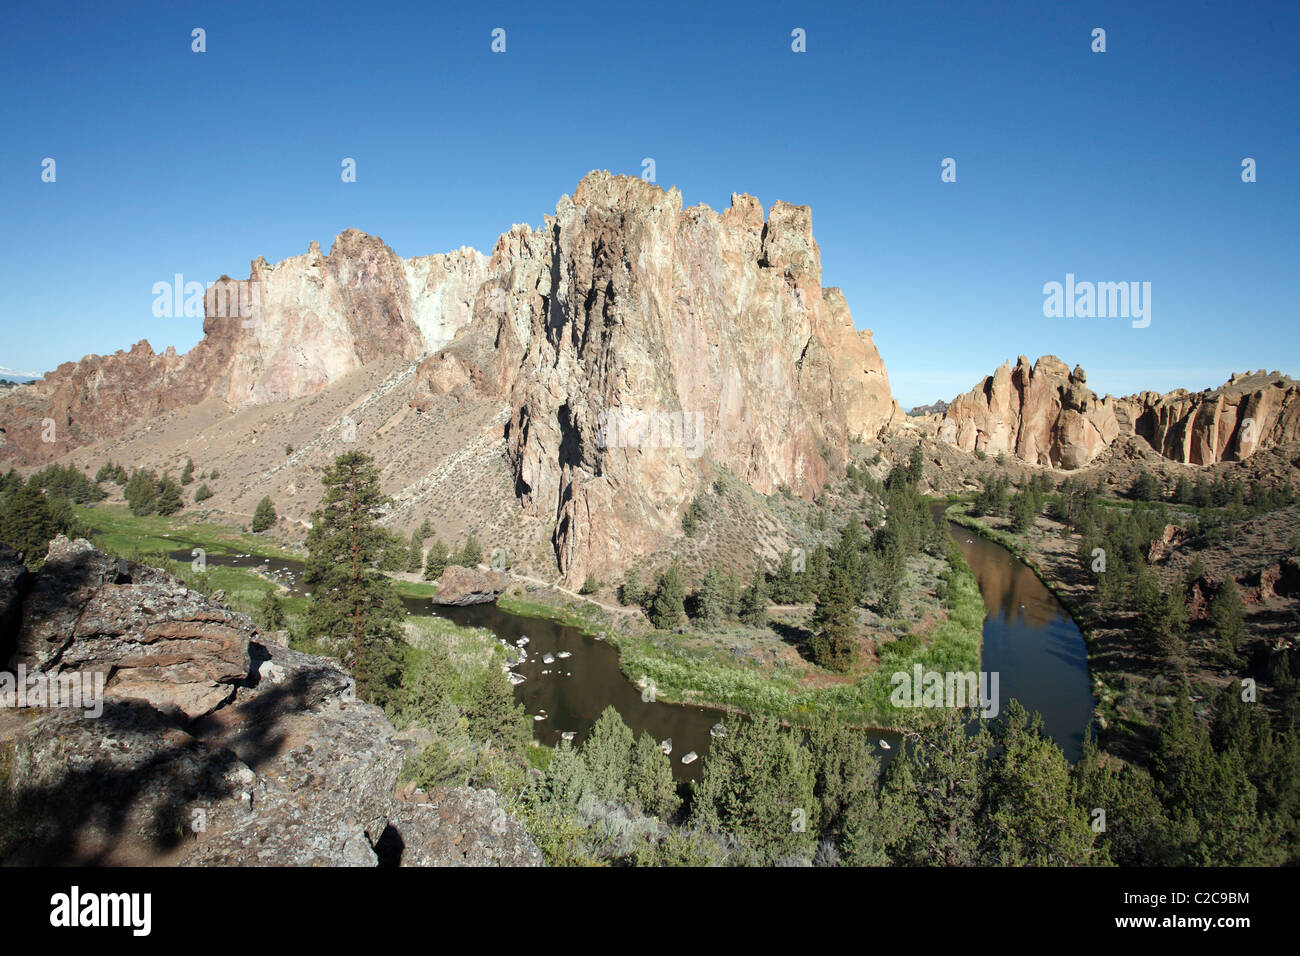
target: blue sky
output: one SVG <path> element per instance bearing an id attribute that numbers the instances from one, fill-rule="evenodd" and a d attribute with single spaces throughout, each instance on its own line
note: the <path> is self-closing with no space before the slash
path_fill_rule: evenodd
<path id="1" fill-rule="evenodd" d="M 41 372 L 88 352 L 106 353 L 143 339 L 187 349 L 200 337 L 200 320 L 152 316 L 153 284 L 181 273 L 193 281 L 246 275 L 251 258 L 283 259 L 354 226 L 381 237 L 403 256 L 490 245 L 515 221 L 535 224 L 592 168 L 639 175 L 643 157 L 655 158 L 658 184 L 721 210 L 734 190 L 811 206 L 827 284 L 843 287 L 859 328 L 873 328 L 897 397 L 905 407 L 965 391 L 1004 360 L 1052 352 L 1087 369 L 1092 387 L 1111 393 L 1218 385 L 1233 370 L 1269 368 L 1300 376 L 1295 285 L 1300 272 L 1300 5 L 1293 2 L 942 3 L 366 4 L 6 4 L 0 15 L 0 216 L 2 220 L 0 366 Z M 1137 330 L 1125 319 L 1044 318 L 1042 286 L 1069 273 L 1081 280 L 1151 282 L 1151 325 Z M 357 159 L 357 183 L 340 182 L 342 158 Z M 506 28 L 506 54 L 490 52 L 492 28 Z M 207 53 L 191 53 L 192 28 L 206 29 Z M 957 182 L 940 182 L 940 161 L 957 160 Z M 1258 182 L 1241 182 L 1242 158 L 1256 159 Z M 1106 29 L 1107 53 L 1091 52 L 1093 27 Z M 43 158 L 57 160 L 57 182 L 41 182 Z M 806 30 L 807 53 L 790 51 L 794 28 Z"/>

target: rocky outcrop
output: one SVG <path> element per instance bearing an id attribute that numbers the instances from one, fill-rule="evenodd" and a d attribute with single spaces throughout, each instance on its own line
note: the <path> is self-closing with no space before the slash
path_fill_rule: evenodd
<path id="1" fill-rule="evenodd" d="M 758 199 L 738 193 L 722 214 L 703 205 L 682 209 L 681 194 L 632 178 L 592 172 L 537 231 L 517 227 L 498 241 L 490 267 L 501 292 L 487 301 L 505 302 L 497 323 L 498 365 L 510 387 L 508 447 L 521 501 L 530 513 L 556 517 L 554 541 L 559 567 L 572 584 L 596 569 L 615 574 L 639 555 L 657 549 L 678 532 L 681 514 L 711 467 L 721 467 L 765 494 L 785 485 L 802 495 L 815 494 L 845 456 L 851 440 L 874 438 L 899 412 L 870 333 L 857 333 L 840 290 L 821 287 L 820 259 L 808 208 L 776 202 L 765 219 Z"/>
<path id="2" fill-rule="evenodd" d="M 379 239 L 348 229 L 336 238 L 327 256 L 313 240 L 307 254 L 272 265 L 260 257 L 251 263 L 249 279 L 236 281 L 223 275 L 204 293 L 204 338 L 183 356 L 171 348 L 157 355 L 145 340 L 128 350 L 66 363 L 36 382 L 0 400 L 0 464 L 36 464 L 50 461 L 72 449 L 117 434 L 135 422 L 212 398 L 236 406 L 242 403 L 270 404 L 306 395 L 379 358 L 397 356 L 414 361 L 445 346 L 470 320 L 475 296 L 485 277 L 486 257 L 471 249 L 404 261 Z"/>
<path id="3" fill-rule="evenodd" d="M 449 803 L 458 808 L 435 821 L 399 802 L 394 792 L 405 752 L 380 709 L 355 699 L 352 680 L 334 661 L 300 653 L 264 638 L 251 622 L 160 571 L 103 555 L 84 542 L 57 538 L 39 573 L 22 573 L 11 550 L 0 552 L 0 599 L 21 607 L 3 618 L 18 631 L 3 637 L 15 650 L 11 670 L 50 687 L 101 675 L 102 706 L 43 706 L 0 709 L 0 810 L 16 828 L 0 834 L 0 862 L 12 864 L 378 865 L 377 849 L 397 839 L 417 849 L 409 862 L 440 864 L 541 862 L 535 845 L 491 796 L 468 791 Z"/>
<path id="4" fill-rule="evenodd" d="M 432 600 L 435 604 L 461 606 L 494 602 L 508 589 L 510 577 L 498 571 L 483 571 L 450 564 L 443 571 L 437 582 L 437 591 Z"/>
<path id="5" fill-rule="evenodd" d="M 464 788 L 436 788 L 427 793 L 416 791 L 396 808 L 391 848 L 400 851 L 400 866 L 539 866 L 543 864 L 542 854 L 523 829 L 522 825 L 507 814 L 493 791 Z"/>
<path id="6" fill-rule="evenodd" d="M 1184 463 L 1206 465 L 1222 461 L 1243 461 L 1261 450 L 1300 439 L 1300 384 L 1278 372 L 1266 373 L 1262 371 L 1233 376 L 1224 386 L 1194 394 L 1180 389 L 1161 395 L 1150 391 L 1118 400 L 1122 415 L 1131 421 L 1133 430 L 1167 458 Z"/>
<path id="7" fill-rule="evenodd" d="M 1092 461 L 1120 432 L 1113 399 L 1097 397 L 1086 385 L 1086 374 L 1077 366 L 1072 372 L 1062 360 L 1050 355 L 1041 357 L 1031 368 L 1027 358 L 1021 355 L 1013 369 L 1009 361 L 969 392 L 956 398 L 937 422 L 939 438 L 965 450 L 993 455 L 1007 454 L 1035 464 L 1070 469 L 1080 468 Z"/>
<path id="8" fill-rule="evenodd" d="M 824 287 L 809 207 L 777 202 L 767 212 L 755 197 L 737 193 L 723 213 L 702 205 L 683 209 L 681 193 L 633 178 L 594 172 L 539 227 L 515 226 L 498 239 L 490 260 L 470 250 L 404 261 L 378 239 L 350 229 L 337 237 L 328 257 L 313 243 L 307 254 L 274 265 L 255 259 L 246 284 L 223 280 L 205 296 L 205 338 L 186 355 L 154 356 L 147 344 L 107 358 L 89 357 L 0 402 L 0 462 L 43 462 L 144 417 L 203 401 L 264 405 L 310 394 L 380 359 L 416 364 L 409 405 L 417 417 L 458 402 L 467 389 L 500 405 L 507 416 L 506 448 L 519 502 L 529 515 L 553 521 L 556 562 L 570 584 L 595 571 L 613 575 L 679 534 L 681 513 L 699 488 L 723 470 L 766 494 L 783 487 L 810 498 L 844 465 L 852 442 L 873 440 L 902 418 L 871 332 L 857 330 L 840 289 Z M 40 441 L 44 418 L 55 420 L 54 442 Z"/>

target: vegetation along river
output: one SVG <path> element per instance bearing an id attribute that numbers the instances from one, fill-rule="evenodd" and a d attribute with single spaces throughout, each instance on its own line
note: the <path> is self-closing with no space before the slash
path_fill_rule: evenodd
<path id="1" fill-rule="evenodd" d="M 564 624 L 511 614 L 493 604 L 453 607 L 436 605 L 426 598 L 403 599 L 412 614 L 437 614 L 460 626 L 484 628 L 513 646 L 526 637 L 526 659 L 511 670 L 522 679 L 513 692 L 533 721 L 534 737 L 552 747 L 567 733 L 578 746 L 605 708 L 612 705 L 637 735 L 646 730 L 660 742 L 671 740 L 673 772 L 680 778 L 697 778 L 709 749 L 715 724 L 731 727 L 738 718 L 709 708 L 656 701 L 622 673 L 615 646 Z M 1083 637 L 1066 611 L 1030 569 L 1003 547 L 949 521 L 947 527 L 974 571 L 988 612 L 983 627 L 983 670 L 999 673 L 1000 707 L 1014 696 L 1029 710 L 1041 712 L 1046 729 L 1071 761 L 1078 758 L 1093 706 Z M 299 594 L 302 562 L 246 556 L 208 555 L 210 564 L 261 569 Z M 870 731 L 870 740 L 885 759 L 897 754 L 897 735 Z M 189 552 L 177 551 L 171 557 L 188 561 Z M 693 751 L 699 758 L 686 764 L 681 759 Z M 878 747 L 881 738 L 890 744 L 888 751 Z"/>

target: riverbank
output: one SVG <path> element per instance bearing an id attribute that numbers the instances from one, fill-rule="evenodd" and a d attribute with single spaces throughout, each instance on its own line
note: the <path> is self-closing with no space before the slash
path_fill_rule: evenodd
<path id="1" fill-rule="evenodd" d="M 1100 746 L 1127 759 L 1144 759 L 1153 741 L 1162 706 L 1168 704 L 1175 689 L 1160 676 L 1134 666 L 1136 638 L 1128 628 L 1100 619 L 1091 604 L 1095 588 L 1078 559 L 1076 537 L 1063 525 L 1040 515 L 1028 535 L 1021 537 L 988 522 L 1008 520 L 976 518 L 964 513 L 968 502 L 960 500 L 946 508 L 946 519 L 1006 549 L 1031 570 L 1071 617 L 1084 638 L 1089 676 L 1096 702 L 1092 714 Z"/>
<path id="2" fill-rule="evenodd" d="M 910 602 L 904 618 L 886 620 L 865 609 L 859 609 L 859 628 L 870 635 L 868 656 L 856 672 L 844 678 L 813 664 L 804 657 L 810 609 L 770 610 L 770 626 L 755 628 L 734 622 L 708 630 L 688 621 L 681 631 L 655 631 L 641 615 L 614 614 L 593 604 L 577 602 L 540 588 L 512 589 L 497 602 L 503 611 L 571 626 L 592 637 L 602 636 L 617 648 L 621 673 L 638 687 L 653 687 L 656 700 L 802 724 L 821 718 L 861 727 L 901 732 L 924 725 L 932 715 L 925 709 L 901 709 L 890 703 L 894 672 L 911 673 L 918 663 L 924 670 L 978 672 L 985 610 L 974 574 L 958 553 L 951 563 L 923 555 L 909 565 Z"/>

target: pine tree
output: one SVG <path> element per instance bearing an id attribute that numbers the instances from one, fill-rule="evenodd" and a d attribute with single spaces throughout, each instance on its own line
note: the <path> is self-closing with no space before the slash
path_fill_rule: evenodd
<path id="1" fill-rule="evenodd" d="M 166 476 L 158 483 L 158 489 L 155 501 L 155 508 L 158 514 L 165 516 L 173 514 L 181 510 L 183 506 L 183 501 L 180 488 L 170 476 Z"/>
<path id="2" fill-rule="evenodd" d="M 742 592 L 739 602 L 738 612 L 740 620 L 751 627 L 765 627 L 767 622 L 767 606 L 768 602 L 765 579 L 761 567 L 756 567 L 749 587 Z"/>
<path id="3" fill-rule="evenodd" d="M 588 784 L 594 794 L 607 803 L 621 804 L 627 801 L 627 786 L 631 770 L 635 736 L 612 706 L 608 706 L 597 720 L 581 748 L 587 771 Z"/>
<path id="4" fill-rule="evenodd" d="M 188 458 L 180 476 L 180 485 L 187 485 L 192 482 L 193 478 L 194 466 L 192 459 Z"/>
<path id="5" fill-rule="evenodd" d="M 647 616 L 654 627 L 663 630 L 675 628 L 685 621 L 684 603 L 685 599 L 685 589 L 679 569 L 674 565 L 659 576 L 655 593 L 647 610 Z"/>
<path id="6" fill-rule="evenodd" d="M 206 483 L 202 483 L 194 493 L 193 500 L 196 504 L 214 496 Z"/>
<path id="7" fill-rule="evenodd" d="M 596 593 L 601 587 L 600 583 L 594 573 L 589 573 L 581 586 L 579 593 L 585 595 Z"/>
<path id="8" fill-rule="evenodd" d="M 286 625 L 284 610 L 276 588 L 272 587 L 265 594 L 259 609 L 259 625 L 263 630 L 270 631 L 282 630 Z"/>
<path id="9" fill-rule="evenodd" d="M 437 580 L 445 569 L 449 561 L 449 554 L 447 546 L 440 539 L 436 538 L 428 551 L 425 561 L 424 579 L 429 580 Z"/>
<path id="10" fill-rule="evenodd" d="M 627 784 L 627 795 L 644 813 L 666 820 L 671 819 L 681 806 L 681 801 L 677 794 L 669 756 L 663 753 L 653 737 L 647 732 L 643 731 L 634 748 Z"/>
<path id="11" fill-rule="evenodd" d="M 312 599 L 307 618 L 308 634 L 344 647 L 344 661 L 352 670 L 360 696 L 381 704 L 392 696 L 397 680 L 396 646 L 402 605 L 390 582 L 374 569 L 387 536 L 376 524 L 388 501 L 379 492 L 378 473 L 370 456 L 360 452 L 347 452 L 326 468 L 321 480 L 326 490 L 319 509 L 312 515 L 312 527 L 307 537 L 309 556 L 303 580 L 312 587 Z"/>
<path id="12" fill-rule="evenodd" d="M 5 497 L 0 506 L 0 541 L 22 553 L 26 564 L 30 567 L 38 566 L 43 560 L 51 540 L 59 530 L 43 493 L 33 486 L 25 484 Z"/>
<path id="13" fill-rule="evenodd" d="M 258 533 L 271 527 L 277 522 L 277 515 L 270 497 L 266 495 L 257 505 L 252 521 L 251 528 L 252 532 Z"/>

